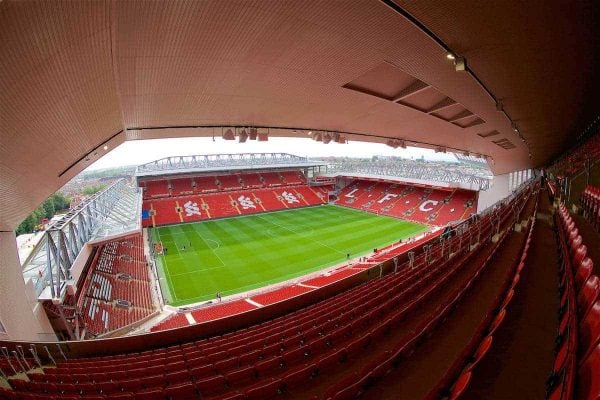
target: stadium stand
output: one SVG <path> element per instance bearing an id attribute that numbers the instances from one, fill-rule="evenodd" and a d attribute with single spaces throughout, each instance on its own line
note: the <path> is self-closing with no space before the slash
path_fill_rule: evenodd
<path id="1" fill-rule="evenodd" d="M 258 173 L 248 173 L 242 175 L 242 180 L 244 189 L 245 188 L 261 188 L 265 186 L 265 185 L 261 177 Z"/>
<path id="2" fill-rule="evenodd" d="M 189 322 L 187 318 L 184 313 L 178 313 L 168 317 L 159 323 L 155 325 L 151 328 L 151 332 L 154 332 L 164 330 L 172 329 L 189 325 Z"/>
<path id="3" fill-rule="evenodd" d="M 98 256 L 93 262 L 86 276 L 85 282 L 77 294 L 79 307 L 81 308 L 87 337 L 94 337 L 130 325 L 147 317 L 155 311 L 151 291 L 151 286 L 148 268 L 143 249 L 143 240 L 140 234 L 101 244 L 97 250 Z"/>
<path id="4" fill-rule="evenodd" d="M 216 181 L 214 176 L 198 176 L 193 178 L 192 186 L 194 187 L 194 192 L 201 193 L 208 193 L 218 191 L 219 187 L 216 185 Z"/>
<path id="5" fill-rule="evenodd" d="M 161 179 L 157 180 L 143 181 L 140 184 L 143 190 L 144 199 L 152 199 L 171 196 L 175 197 L 189 195 L 195 193 L 208 193 L 220 191 L 238 191 L 242 189 L 251 189 L 267 187 L 305 185 L 307 182 L 301 171 L 285 171 L 280 174 L 276 172 L 256 173 L 255 172 L 224 175 L 198 176 L 194 177 Z"/>
<path id="6" fill-rule="evenodd" d="M 391 182 L 378 182 L 359 180 L 351 183 L 340 192 L 336 204 L 379 214 L 387 215 L 432 225 L 445 225 L 450 222 L 466 219 L 476 212 L 476 192 L 457 189 L 448 191 L 432 188 L 419 187 Z"/>
<path id="7" fill-rule="evenodd" d="M 584 169 L 588 160 L 596 161 L 596 160 L 600 159 L 600 132 L 598 132 L 582 143 L 577 146 L 556 161 L 548 170 L 556 177 L 572 176 L 573 175 Z"/>
<path id="8" fill-rule="evenodd" d="M 268 187 L 274 187 L 283 185 L 282 178 L 280 174 L 276 172 L 263 172 L 259 174 L 263 178 L 264 184 Z"/>
<path id="9" fill-rule="evenodd" d="M 58 361 L 55 368 L 44 368 L 42 373 L 28 372 L 28 380 L 13 378 L 8 380 L 15 391 L 22 394 L 34 394 L 40 398 L 75 395 L 90 395 L 115 398 L 154 398 L 158 399 L 195 397 L 210 398 L 270 398 L 284 392 L 303 397 L 315 387 L 326 388 L 339 370 L 345 374 L 344 382 L 351 378 L 354 384 L 344 386 L 343 393 L 350 394 L 363 390 L 366 383 L 377 377 L 371 373 L 362 377 L 360 372 L 364 362 L 378 360 L 389 367 L 399 357 L 408 357 L 417 344 L 434 331 L 477 278 L 504 239 L 491 240 L 497 231 L 494 223 L 498 218 L 504 222 L 501 236 L 509 236 L 513 213 L 510 204 L 494 211 L 477 222 L 482 226 L 484 240 L 479 244 L 480 251 L 470 251 L 469 241 L 463 238 L 468 232 L 449 238 L 456 250 L 449 259 L 441 243 L 435 246 L 441 251 L 431 251 L 432 259 L 423 254 L 417 256 L 414 269 L 404 263 L 398 272 L 373 280 L 315 304 L 248 328 L 175 346 L 160 348 L 139 353 Z M 410 330 L 400 336 L 391 333 L 412 320 L 417 321 L 421 329 Z M 377 345 L 379 341 L 391 341 L 396 343 L 396 352 L 391 352 Z M 244 311 L 255 306 L 244 300 L 239 300 L 235 308 Z M 217 318 L 229 315 L 220 304 L 209 312 L 219 314 Z M 335 398 L 342 398 L 336 384 L 325 392 Z M 512 204 L 523 203 L 528 197 L 514 197 Z M 196 320 L 202 320 L 201 314 L 192 312 Z M 369 371 L 385 371 L 384 366 Z"/>
<path id="10" fill-rule="evenodd" d="M 163 180 L 159 180 L 157 181 L 148 181 L 144 182 L 142 186 L 145 198 L 150 198 L 165 197 L 171 194 L 169 189 L 168 182 Z"/>
<path id="11" fill-rule="evenodd" d="M 252 300 L 257 303 L 263 305 L 267 305 L 286 300 L 304 293 L 311 291 L 313 288 L 305 286 L 297 285 L 291 285 L 293 286 L 288 286 L 271 291 L 269 291 L 263 294 L 256 295 L 251 297 Z"/>
<path id="12" fill-rule="evenodd" d="M 180 178 L 176 179 L 171 179 L 170 184 L 172 188 L 172 193 L 175 195 L 185 195 L 193 193 L 193 180 L 190 178 Z"/>
<path id="13" fill-rule="evenodd" d="M 283 182 L 289 185 L 295 185 L 306 184 L 306 179 L 303 174 L 299 171 L 285 171 L 280 173 L 280 175 Z"/>
<path id="14" fill-rule="evenodd" d="M 0 1 L 2 144 L 0 148 L 0 399 L 289 400 L 505 399 L 600 400 L 600 134 L 597 95 L 600 79 L 600 9 L 591 2 L 486 2 L 484 7 L 462 2 L 358 1 L 268 2 L 179 1 L 158 3 L 115 1 L 92 2 Z M 192 305 L 185 305 L 174 287 L 159 318 L 155 293 L 171 283 L 168 274 L 154 277 L 146 256 L 148 247 L 165 251 L 161 241 L 139 229 L 320 205 L 331 200 L 342 206 L 428 225 L 418 236 L 405 237 L 401 228 L 389 228 L 390 245 L 366 254 L 322 243 L 346 263 L 272 286 Z M 231 292 L 217 280 L 252 274 L 266 284 L 267 272 L 282 272 L 313 251 L 306 243 L 322 240 L 302 216 L 287 223 L 248 223 L 245 229 L 231 226 L 230 243 L 217 242 L 190 226 L 173 228 L 176 256 L 190 266 L 161 265 L 190 285 Z M 171 156 L 122 175 L 137 191 L 117 182 L 87 199 L 77 193 L 68 212 L 52 221 L 45 199 L 67 181 L 110 183 L 112 172 L 89 173 L 94 163 L 128 141 L 194 137 L 185 153 L 211 140 L 236 146 L 292 138 L 322 142 L 321 150 L 356 142 L 390 147 L 369 159 L 312 160 L 279 153 Z M 239 255 L 252 254 L 259 260 L 256 273 L 229 268 L 229 244 L 237 241 Z M 368 218 L 348 234 L 381 239 L 391 218 Z M 426 148 L 447 162 L 405 158 L 413 146 Z M 329 240 L 341 235 L 341 229 L 315 217 Z M 198 258 L 212 258 L 201 278 L 192 278 Z M 205 243 L 201 251 L 179 252 L 196 236 Z M 481 189 L 481 209 L 500 198 L 509 197 L 475 215 L 478 193 L 461 188 Z M 394 178 L 420 182 L 445 182 L 446 187 L 393 182 Z M 19 240 L 18 232 L 39 230 L 39 221 L 46 229 Z M 256 232 L 270 236 L 263 247 Z M 317 174 L 340 177 L 318 182 Z M 274 254 L 283 247 L 295 255 Z"/>
<path id="15" fill-rule="evenodd" d="M 311 188 L 305 185 L 299 186 L 287 186 L 283 188 L 239 190 L 198 195 L 173 197 L 148 200 L 144 200 L 143 209 L 150 210 L 150 218 L 142 221 L 144 226 L 155 226 L 235 216 L 246 214 L 317 205 L 327 203 L 326 196 L 320 195 Z"/>
<path id="16" fill-rule="evenodd" d="M 216 183 L 220 190 L 227 191 L 238 190 L 242 188 L 241 179 L 240 175 L 220 175 L 215 177 Z"/>

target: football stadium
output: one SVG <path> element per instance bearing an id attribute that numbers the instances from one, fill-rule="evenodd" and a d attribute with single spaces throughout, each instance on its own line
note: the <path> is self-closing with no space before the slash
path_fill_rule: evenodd
<path id="1" fill-rule="evenodd" d="M 80 399 L 183 400 L 502 399 L 600 400 L 600 108 L 595 98 L 600 89 L 600 9 L 594 1 L 480 2 L 373 0 L 323 1 L 220 0 L 86 1 L 0 0 L 0 400 Z M 97 167 L 119 153 L 124 161 L 110 169 Z"/>

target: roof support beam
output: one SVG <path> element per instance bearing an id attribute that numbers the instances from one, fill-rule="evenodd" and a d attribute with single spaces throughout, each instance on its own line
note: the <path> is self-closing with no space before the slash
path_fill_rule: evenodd
<path id="1" fill-rule="evenodd" d="M 423 82 L 419 80 L 415 80 L 414 82 L 404 89 L 399 92 L 391 101 L 397 102 L 407 98 L 413 95 L 424 91 L 430 88 L 430 86 Z"/>

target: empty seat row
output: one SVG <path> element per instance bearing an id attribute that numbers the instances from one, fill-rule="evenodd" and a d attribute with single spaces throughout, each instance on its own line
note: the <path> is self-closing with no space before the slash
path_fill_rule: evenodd
<path id="1" fill-rule="evenodd" d="M 560 283 L 559 287 L 560 299 L 559 328 L 557 336 L 557 345 L 554 367 L 548 383 L 548 399 L 570 399 L 575 395 L 582 400 L 600 398 L 600 386 L 594 378 L 600 365 L 600 319 L 599 278 L 593 274 L 593 261 L 587 255 L 587 248 L 578 232 L 577 228 L 566 207 L 561 203 L 557 212 L 558 238 L 561 258 Z"/>
<path id="2" fill-rule="evenodd" d="M 562 176 L 571 176 L 584 169 L 588 160 L 598 160 L 600 157 L 600 131 L 597 132 L 583 143 L 576 147 L 574 149 L 563 156 L 552 165 L 549 170 L 555 177 Z"/>
<path id="3" fill-rule="evenodd" d="M 108 242 L 99 246 L 95 257 L 86 273 L 87 277 L 77 294 L 87 338 L 94 337 L 132 324 L 148 316 L 154 312 L 155 308 L 152 296 L 152 286 L 147 263 L 143 248 L 143 239 L 141 234 L 138 234 Z M 116 300 L 124 300 L 130 305 L 126 308 L 120 308 L 121 304 L 116 304 Z"/>
<path id="4" fill-rule="evenodd" d="M 227 175 L 203 176 L 145 181 L 141 183 L 144 199 L 149 199 L 173 196 L 179 196 L 197 193 L 207 193 L 219 191 L 230 191 L 239 190 L 245 188 L 260 188 L 290 185 L 303 185 L 307 183 L 306 178 L 301 171 L 286 171 L 282 172 L 255 173 L 257 172 L 241 173 Z"/>

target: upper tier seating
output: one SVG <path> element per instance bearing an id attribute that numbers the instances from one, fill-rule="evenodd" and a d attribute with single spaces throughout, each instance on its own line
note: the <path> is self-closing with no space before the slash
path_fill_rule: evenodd
<path id="1" fill-rule="evenodd" d="M 242 174 L 241 176 L 244 188 L 261 188 L 265 186 L 261 176 L 259 174 L 255 173 L 248 173 L 246 174 Z"/>
<path id="2" fill-rule="evenodd" d="M 364 210 L 380 214 L 388 215 L 431 225 L 445 225 L 451 222 L 466 219 L 476 212 L 476 192 L 459 189 L 448 191 L 439 189 L 418 187 L 409 185 L 389 182 L 377 182 L 358 180 L 345 187 L 340 193 L 336 204 Z"/>
<path id="3" fill-rule="evenodd" d="M 192 178 L 181 178 L 179 179 L 171 179 L 170 182 L 172 189 L 172 193 L 175 195 L 179 195 L 192 194 L 194 189 L 193 182 Z"/>
<path id="4" fill-rule="evenodd" d="M 269 187 L 279 186 L 284 185 L 282 176 L 278 173 L 276 172 L 262 172 L 264 173 L 260 173 L 260 175 L 263 179 L 266 186 Z"/>
<path id="5" fill-rule="evenodd" d="M 215 176 L 200 176 L 198 177 L 194 177 L 192 184 L 195 193 L 206 193 L 215 192 L 220 190 L 216 183 Z"/>
<path id="6" fill-rule="evenodd" d="M 556 162 L 552 166 L 549 170 L 555 177 L 562 176 L 571 176 L 584 169 L 587 160 L 596 160 L 600 159 L 600 132 L 598 132 L 585 142 L 563 156 Z"/>
<path id="7" fill-rule="evenodd" d="M 220 175 L 216 177 L 217 185 L 220 190 L 229 191 L 234 190 L 238 190 L 242 188 L 242 183 L 239 181 L 241 180 L 240 175 L 236 174 L 237 175 Z"/>
<path id="8" fill-rule="evenodd" d="M 163 180 L 157 181 L 147 181 L 142 183 L 142 187 L 144 192 L 144 198 L 166 197 L 170 195 L 169 187 L 167 181 Z"/>
<path id="9" fill-rule="evenodd" d="M 83 319 L 87 329 L 87 337 L 91 337 L 130 325 L 152 314 L 155 310 L 152 298 L 150 278 L 143 248 L 143 240 L 141 235 L 135 235 L 129 237 L 105 243 L 97 250 L 100 254 L 91 264 L 82 288 L 78 292 L 78 302 L 82 310 Z"/>
<path id="10" fill-rule="evenodd" d="M 195 193 L 208 193 L 220 191 L 237 191 L 243 189 L 247 189 L 269 187 L 301 185 L 306 184 L 306 179 L 300 171 L 286 171 L 281 173 L 275 172 L 258 173 L 252 172 L 227 175 L 216 175 L 166 179 L 147 181 L 141 183 L 144 199 L 150 199 L 173 196 L 174 197 L 188 195 Z"/>
<path id="11" fill-rule="evenodd" d="M 305 184 L 307 183 L 306 179 L 303 174 L 299 171 L 285 171 L 280 173 L 280 174 L 283 179 L 282 179 L 286 184 L 290 185 L 294 185 Z"/>

